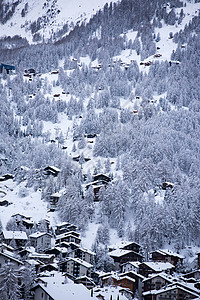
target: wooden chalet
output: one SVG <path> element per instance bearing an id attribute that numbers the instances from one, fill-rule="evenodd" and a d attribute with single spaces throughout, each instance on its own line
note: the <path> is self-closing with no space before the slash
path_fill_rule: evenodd
<path id="1" fill-rule="evenodd" d="M 124 273 L 131 271 L 138 272 L 139 270 L 139 266 L 141 262 L 138 261 L 134 262 L 130 261 L 132 262 L 127 262 L 122 264 L 121 266 L 120 264 L 121 270 L 121 272 Z"/>
<path id="2" fill-rule="evenodd" d="M 49 264 L 53 263 L 55 256 L 53 254 L 49 254 L 41 253 L 33 252 L 35 253 L 30 253 L 29 255 L 29 259 L 34 260 L 41 262 L 45 264 Z"/>
<path id="3" fill-rule="evenodd" d="M 150 277 L 144 279 L 143 281 L 144 287 L 144 291 L 154 290 L 158 290 L 172 283 L 173 281 L 172 277 L 166 275 L 168 274 L 164 273 L 158 273 L 160 274 L 155 274 Z"/>
<path id="4" fill-rule="evenodd" d="M 54 166 L 48 166 L 44 168 L 44 174 L 47 175 L 52 175 L 56 177 L 60 171 L 60 169 Z"/>
<path id="5" fill-rule="evenodd" d="M 71 232 L 66 232 L 60 235 L 56 236 L 55 244 L 58 245 L 59 245 L 63 242 L 67 242 L 68 243 L 72 242 L 79 245 L 81 241 L 80 236 L 80 234 L 74 231 L 69 231 Z"/>
<path id="6" fill-rule="evenodd" d="M 19 225 L 24 225 L 27 229 L 31 229 L 32 228 L 34 224 L 33 220 L 31 220 L 31 217 L 28 217 L 22 214 L 18 213 L 15 214 L 11 216 L 11 217 L 15 219 L 16 223 L 19 227 Z"/>
<path id="7" fill-rule="evenodd" d="M 2 242 L 8 245 L 10 245 L 13 240 L 15 242 L 17 247 L 23 246 L 27 243 L 28 239 L 26 232 L 22 231 L 8 231 L 4 230 L 0 235 L 0 238 Z"/>
<path id="8" fill-rule="evenodd" d="M 128 241 L 122 241 L 120 242 L 109 246 L 109 251 L 112 251 L 117 249 L 121 249 L 135 251 L 133 252 L 139 253 L 141 248 L 141 245 L 137 244 L 139 243 Z"/>
<path id="9" fill-rule="evenodd" d="M 14 257 L 13 253 L 10 252 L 6 250 L 1 250 L 0 255 L 0 268 L 8 264 L 8 263 L 12 263 L 12 266 L 17 270 L 24 265 L 22 261 L 21 261 L 15 257 Z"/>
<path id="10" fill-rule="evenodd" d="M 55 229 L 55 234 L 58 235 L 62 234 L 66 232 L 72 231 L 76 231 L 77 230 L 77 226 L 69 223 L 68 222 L 64 222 L 62 223 L 57 225 Z"/>
<path id="11" fill-rule="evenodd" d="M 134 252 L 135 251 L 121 249 L 117 249 L 117 250 L 112 251 L 108 253 L 111 258 L 113 258 L 115 265 L 115 270 L 120 270 L 120 265 L 127 262 L 132 261 L 142 261 L 143 257 L 143 256 L 138 253 Z"/>
<path id="12" fill-rule="evenodd" d="M 103 183 L 107 182 L 107 183 L 111 181 L 111 178 L 108 176 L 104 174 L 100 173 L 98 174 L 93 175 L 93 181 L 98 181 L 98 182 L 103 184 Z"/>
<path id="13" fill-rule="evenodd" d="M 143 280 L 145 279 L 145 277 L 138 273 L 133 271 L 129 271 L 129 272 L 120 273 L 119 275 L 120 277 L 122 276 L 126 276 L 134 279 L 135 281 L 134 287 L 135 285 L 135 291 L 136 289 L 141 297 L 143 290 L 144 282 L 143 284 Z"/>
<path id="14" fill-rule="evenodd" d="M 122 274 L 121 275 L 123 276 L 118 276 L 118 274 L 113 274 L 103 277 L 102 278 L 103 286 L 110 286 L 108 285 L 118 286 L 126 288 L 128 288 L 133 294 L 136 290 L 135 283 L 135 279 L 126 275 Z"/>
<path id="15" fill-rule="evenodd" d="M 52 235 L 46 232 L 35 232 L 29 236 L 31 244 L 31 246 L 32 246 L 38 251 L 49 249 L 51 248 L 51 241 Z"/>
<path id="16" fill-rule="evenodd" d="M 174 265 L 175 267 L 178 263 L 182 264 L 184 258 L 185 257 L 177 253 L 167 250 L 156 250 L 152 252 L 151 253 L 151 260 L 155 262 L 168 262 Z"/>
<path id="17" fill-rule="evenodd" d="M 160 299 L 170 300 L 174 299 L 181 300 L 185 300 L 198 299 L 199 295 L 196 293 L 189 290 L 185 288 L 180 286 L 178 284 L 173 286 L 168 286 L 158 290 L 154 290 L 148 291 L 143 293 L 143 299 L 146 300 L 162 300 Z"/>
<path id="18" fill-rule="evenodd" d="M 167 262 L 142 262 L 139 266 L 139 273 L 145 277 L 148 277 L 150 274 L 164 272 L 170 274 L 174 271 L 175 267 L 171 263 Z"/>

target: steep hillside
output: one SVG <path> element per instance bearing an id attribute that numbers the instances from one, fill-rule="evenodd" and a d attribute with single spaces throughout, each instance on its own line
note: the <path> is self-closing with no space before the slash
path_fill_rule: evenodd
<path id="1" fill-rule="evenodd" d="M 86 236 L 85 244 L 101 241 L 102 235 L 106 235 L 105 248 L 108 243 L 119 238 L 133 239 L 145 246 L 146 251 L 167 245 L 173 245 L 177 251 L 191 244 L 199 246 L 199 166 L 200 161 L 199 150 L 199 71 L 199 15 L 200 3 L 188 1 L 139 1 L 124 0 L 117 4 L 105 5 L 101 12 L 95 12 L 104 2 L 98 2 L 87 11 L 85 2 L 77 2 L 72 14 L 65 4 L 68 14 L 61 10 L 62 1 L 50 2 L 42 7 L 34 4 L 19 20 L 27 20 L 27 25 L 18 32 L 31 41 L 32 35 L 24 29 L 32 30 L 33 35 L 44 32 L 45 39 L 50 37 L 49 26 L 53 29 L 55 24 L 63 25 L 67 20 L 69 27 L 52 38 L 60 41 L 30 45 L 18 40 L 19 49 L 10 49 L 6 39 L 2 40 L 0 58 L 2 62 L 15 65 L 16 73 L 9 76 L 4 70 L 1 80 L 1 106 L 0 124 L 1 142 L 0 147 L 2 175 L 8 172 L 14 174 L 14 181 L 9 189 L 4 183 L 1 190 L 7 194 L 10 205 L 0 209 L 4 216 L 2 220 L 4 228 L 11 215 L 6 211 L 31 213 L 36 222 L 39 218 L 48 217 L 53 227 L 60 220 L 75 223 Z M 98 201 L 94 203 L 93 174 L 104 173 L 113 180 L 106 187 L 98 184 Z M 2 25 L 5 30 L 15 28 L 14 22 L 22 11 L 26 2 L 16 2 L 16 7 L 8 21 Z M 52 164 L 61 170 L 57 177 L 43 175 L 44 168 Z M 55 211 L 49 211 L 51 193 L 62 193 Z M 50 16 L 46 27 L 44 16 L 51 6 L 58 14 Z M 36 10 L 41 11 L 41 21 L 34 23 L 31 13 L 36 17 Z M 75 28 L 70 23 L 72 19 L 76 23 L 82 12 L 81 21 Z M 94 12 L 93 16 L 85 25 L 82 20 L 87 19 Z M 37 217 L 38 208 L 40 200 L 42 209 Z"/>
<path id="2" fill-rule="evenodd" d="M 111 2 L 105 0 L 91 1 L 93 0 L 85 1 L 81 0 L 71 1 L 58 0 L 28 1 L 27 0 L 9 1 L 3 0 L 0 5 L 0 30 L 1 34 L 0 38 L 8 36 L 12 37 L 17 35 L 27 39 L 29 43 L 35 43 L 49 40 L 50 39 L 55 40 L 72 31 L 77 24 L 81 24 L 82 22 L 87 23 L 93 14 L 94 15 L 98 10 L 102 9 L 105 4 Z"/>

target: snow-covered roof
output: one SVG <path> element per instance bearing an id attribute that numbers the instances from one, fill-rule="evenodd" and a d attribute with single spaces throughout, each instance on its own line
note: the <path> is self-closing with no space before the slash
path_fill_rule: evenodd
<path id="1" fill-rule="evenodd" d="M 71 260 L 77 263 L 82 265 L 83 266 L 87 268 L 92 268 L 93 266 L 93 265 L 81 259 L 77 258 L 71 258 L 71 257 L 67 259 L 67 261 L 71 261 Z"/>
<path id="2" fill-rule="evenodd" d="M 66 232 L 56 236 L 56 240 L 69 236 L 73 236 L 77 238 L 79 238 L 80 234 L 74 231 L 68 231 L 70 232 Z"/>
<path id="3" fill-rule="evenodd" d="M 123 256 L 124 255 L 132 253 L 134 251 L 121 249 L 117 249 L 115 250 L 114 250 L 110 252 L 109 253 L 110 256 L 119 257 Z"/>
<path id="4" fill-rule="evenodd" d="M 56 172 L 60 172 L 60 169 L 54 166 L 49 166 L 51 165 L 48 166 L 44 169 L 48 169 L 49 168 Z"/>
<path id="5" fill-rule="evenodd" d="M 14 257 L 12 256 L 14 255 L 10 255 L 9 251 L 6 251 L 4 250 L 0 252 L 0 255 L 2 255 L 6 257 L 7 258 L 8 258 L 13 261 L 17 262 L 19 264 L 23 265 L 23 262 L 19 260 Z"/>
<path id="6" fill-rule="evenodd" d="M 170 250 L 166 249 L 158 249 L 160 250 L 156 250 L 151 253 L 156 252 L 164 256 L 168 255 L 169 256 L 178 257 L 176 258 L 184 259 L 184 256 L 181 255 Z"/>
<path id="7" fill-rule="evenodd" d="M 95 255 L 95 253 L 88 249 L 79 247 L 78 249 L 82 251 L 91 255 Z"/>
<path id="8" fill-rule="evenodd" d="M 126 298 L 125 293 L 122 293 L 122 291 L 127 291 L 130 295 L 131 293 L 129 289 L 128 289 L 116 286 L 116 287 L 115 287 L 110 286 L 101 288 L 97 287 L 97 288 L 93 290 L 95 296 L 101 295 L 102 296 L 104 300 L 110 300 L 111 298 L 113 299 L 117 299 L 118 295 L 120 300 L 127 300 L 127 296 Z"/>
<path id="9" fill-rule="evenodd" d="M 170 275 L 169 277 L 166 273 L 162 273 L 161 271 L 161 273 L 149 275 L 149 277 L 148 278 L 144 278 L 143 282 L 150 280 L 159 276 L 160 277 L 167 281 L 172 282 L 173 282 L 173 279 Z"/>
<path id="10" fill-rule="evenodd" d="M 52 236 L 52 235 L 46 232 L 36 232 L 32 234 L 28 237 L 32 238 L 36 238 L 40 237 L 44 235 L 47 235 Z"/>
<path id="11" fill-rule="evenodd" d="M 21 240 L 19 239 L 24 240 L 28 240 L 26 232 L 22 231 L 8 231 L 4 230 L 3 232 L 2 230 L 2 233 L 5 239 L 12 240 L 12 239 Z"/>
<path id="12" fill-rule="evenodd" d="M 143 293 L 143 296 L 152 295 L 156 295 L 170 291 L 171 291 L 178 288 L 187 293 L 189 293 L 193 295 L 194 296 L 198 297 L 200 296 L 196 293 L 192 292 L 192 291 L 182 287 L 178 285 L 173 285 L 175 286 L 168 286 L 158 290 L 151 290 Z"/>
<path id="13" fill-rule="evenodd" d="M 129 241 L 121 241 L 113 245 L 109 245 L 109 248 L 112 249 L 116 249 L 120 248 L 121 249 L 125 247 L 125 246 L 129 246 L 130 245 L 135 244 L 139 246 L 140 246 L 138 243 Z"/>
<path id="14" fill-rule="evenodd" d="M 119 276 L 123 276 L 127 274 L 131 274 L 136 276 L 137 277 L 138 277 L 143 280 L 144 279 L 146 278 L 142 275 L 134 271 L 130 270 L 131 271 L 128 271 L 124 273 L 120 273 Z"/>
<path id="15" fill-rule="evenodd" d="M 166 262 L 143 262 L 143 263 L 156 272 L 160 272 L 165 270 L 174 268 L 174 265 L 170 264 L 172 263 Z"/>
<path id="16" fill-rule="evenodd" d="M 129 281 L 135 282 L 135 279 L 129 276 L 121 274 L 122 275 L 121 277 L 120 274 L 117 273 L 113 273 L 115 274 L 111 274 L 107 276 L 103 277 L 103 281 L 104 280 L 111 278 L 116 279 L 118 281 L 120 281 L 124 279 L 131 280 Z"/>
<path id="17" fill-rule="evenodd" d="M 61 197 L 62 195 L 62 193 L 58 192 L 51 194 L 51 197 Z"/>
<path id="18" fill-rule="evenodd" d="M 75 300 L 79 299 L 84 300 L 94 299 L 96 298 L 91 298 L 89 290 L 81 284 L 74 284 L 71 280 L 67 279 L 59 274 L 59 272 L 55 272 L 51 274 L 54 276 L 44 277 L 40 278 L 42 283 L 38 283 L 34 288 L 35 289 L 39 287 L 40 287 L 55 300 L 67 300 L 65 299 Z"/>
<path id="19" fill-rule="evenodd" d="M 120 265 L 122 266 L 127 265 L 131 265 L 136 268 L 138 268 L 141 263 L 142 262 L 136 261 L 131 262 L 133 261 L 129 262 L 127 262 Z"/>
<path id="20" fill-rule="evenodd" d="M 181 259 L 184 259 L 184 256 L 181 255 L 170 250 L 166 249 L 162 249 L 160 250 L 163 254 L 164 253 L 167 255 L 173 256 Z"/>
<path id="21" fill-rule="evenodd" d="M 34 258 L 43 259 L 41 258 L 48 259 L 52 258 L 55 256 L 53 254 L 49 254 L 39 253 L 36 252 L 34 253 L 29 254 L 29 258 Z"/>

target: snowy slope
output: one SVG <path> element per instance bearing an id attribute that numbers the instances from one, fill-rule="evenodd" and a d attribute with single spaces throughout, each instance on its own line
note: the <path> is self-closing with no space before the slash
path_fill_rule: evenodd
<path id="1" fill-rule="evenodd" d="M 42 19 L 42 29 L 39 30 L 39 32 L 45 39 L 49 39 L 53 33 L 61 29 L 67 22 L 69 26 L 69 31 L 73 29 L 73 28 L 77 23 L 86 22 L 99 10 L 103 8 L 106 3 L 110 3 L 111 1 L 103 0 L 98 0 L 94 1 L 90 0 L 85 1 L 83 0 L 76 0 L 74 1 L 70 0 L 64 1 L 66 0 L 28 0 L 28 7 L 24 17 L 21 16 L 22 11 L 25 7 L 27 0 L 21 0 L 15 10 L 13 15 L 4 25 L 0 24 L 0 37 L 7 36 L 11 36 L 18 35 L 27 38 L 30 43 L 32 43 L 32 38 L 33 36 L 30 29 L 31 22 L 37 21 L 38 17 Z M 4 3 L 10 3 L 11 8 L 14 1 L 10 0 L 5 0 Z M 116 0 L 112 2 L 117 2 Z"/>

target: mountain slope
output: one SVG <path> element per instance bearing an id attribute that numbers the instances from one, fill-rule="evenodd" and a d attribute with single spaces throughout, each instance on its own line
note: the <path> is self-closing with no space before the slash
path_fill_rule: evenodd
<path id="1" fill-rule="evenodd" d="M 0 21 L 0 27 L 1 37 L 18 35 L 29 40 L 29 42 L 47 40 L 53 37 L 56 32 L 63 29 L 64 25 L 64 34 L 68 33 L 73 30 L 74 26 L 83 22 L 88 22 L 92 15 L 94 15 L 98 10 L 102 9 L 105 4 L 112 1 L 100 0 L 96 1 L 88 0 L 90 1 L 78 0 L 74 1 L 56 0 L 28 0 L 9 1 L 5 0 L 1 3 L 2 15 Z"/>

